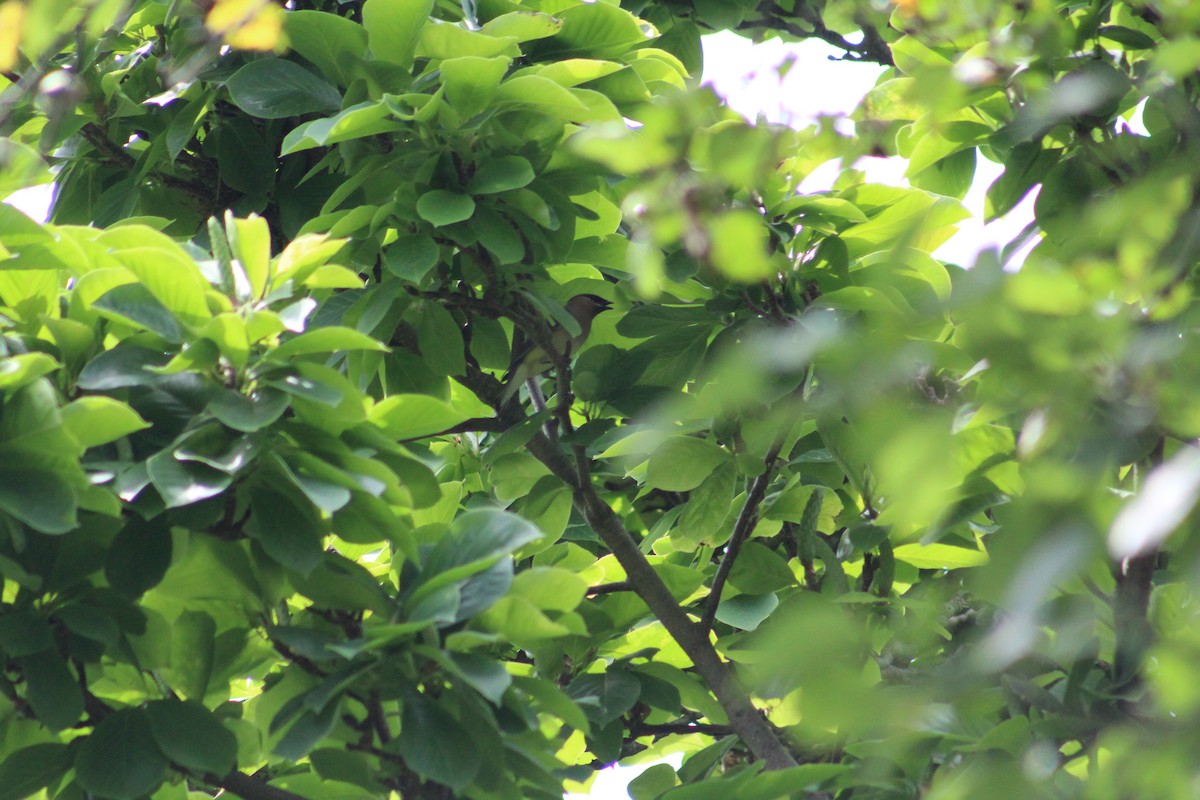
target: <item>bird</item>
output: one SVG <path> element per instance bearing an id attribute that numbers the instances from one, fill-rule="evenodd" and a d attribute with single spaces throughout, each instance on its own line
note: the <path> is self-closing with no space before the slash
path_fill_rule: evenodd
<path id="1" fill-rule="evenodd" d="M 579 332 L 574 335 L 561 325 L 554 326 L 550 333 L 551 345 L 560 353 L 568 358 L 580 348 L 589 336 L 594 318 L 602 312 L 612 307 L 612 302 L 593 294 L 581 294 L 570 298 L 563 307 L 578 324 Z M 553 368 L 554 361 L 553 357 L 530 340 L 514 348 L 512 363 L 505 377 L 505 387 L 500 404 L 506 406 L 522 385 Z"/>

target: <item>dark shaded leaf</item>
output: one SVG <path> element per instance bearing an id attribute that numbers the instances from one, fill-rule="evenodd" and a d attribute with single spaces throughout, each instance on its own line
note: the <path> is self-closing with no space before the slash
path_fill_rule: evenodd
<path id="1" fill-rule="evenodd" d="M 341 95 L 333 85 L 293 62 L 277 58 L 266 58 L 250 62 L 238 70 L 226 83 L 232 102 L 251 116 L 269 119 L 292 117 L 309 113 L 338 111 L 341 104 Z"/>
<path id="2" fill-rule="evenodd" d="M 126 708 L 114 712 L 104 719 L 80 745 L 75 762 L 76 780 L 87 791 L 104 800 L 133 800 L 151 792 L 163 781 L 169 764 L 156 744 L 146 712 L 136 708 Z"/>
<path id="3" fill-rule="evenodd" d="M 482 758 L 471 737 L 458 721 L 440 706 L 419 694 L 406 694 L 401 731 L 395 745 L 397 750 L 407 764 L 424 778 L 444 784 L 459 792 L 472 783 L 481 766 Z"/>
<path id="4" fill-rule="evenodd" d="M 233 733 L 222 724 L 215 715 L 198 702 L 191 701 L 163 700 L 147 703 L 145 710 L 155 742 L 162 751 L 172 762 L 200 772 L 221 776 L 234 769 L 238 743 Z"/>
<path id="5" fill-rule="evenodd" d="M 72 751 L 67 745 L 56 743 L 42 743 L 14 750 L 0 765 L 0 800 L 21 800 L 34 795 L 64 774 L 72 765 Z"/>

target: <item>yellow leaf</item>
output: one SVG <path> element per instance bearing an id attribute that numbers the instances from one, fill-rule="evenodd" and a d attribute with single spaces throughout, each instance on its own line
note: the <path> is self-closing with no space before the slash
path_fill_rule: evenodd
<path id="1" fill-rule="evenodd" d="M 7 71 L 11 70 L 16 66 L 20 39 L 20 33 L 25 10 L 24 4 L 20 2 L 5 2 L 0 4 L 0 70 Z"/>
<path id="2" fill-rule="evenodd" d="M 218 0 L 206 18 L 206 27 L 229 45 L 237 49 L 265 51 L 273 50 L 284 45 L 283 34 L 284 10 L 268 0 Z"/>

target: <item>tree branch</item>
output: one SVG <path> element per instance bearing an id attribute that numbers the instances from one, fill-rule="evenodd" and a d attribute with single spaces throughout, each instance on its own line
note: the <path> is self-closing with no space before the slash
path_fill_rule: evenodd
<path id="1" fill-rule="evenodd" d="M 280 788 L 274 787 L 256 777 L 235 770 L 222 777 L 210 777 L 210 782 L 231 793 L 245 800 L 308 800 L 302 796 Z"/>
<path id="2" fill-rule="evenodd" d="M 691 620 L 664 584 L 610 506 L 600 498 L 589 483 L 575 488 L 575 505 L 624 569 L 631 585 L 692 661 L 697 672 L 713 693 L 727 715 L 732 729 L 756 757 L 763 760 L 769 769 L 781 769 L 797 765 L 796 761 L 777 737 L 773 727 L 753 704 L 747 691 L 739 682 L 728 664 L 721 659 L 709 639 L 708 633 Z M 542 462 L 568 484 L 574 483 L 575 475 L 558 471 L 562 462 L 551 459 Z"/>
<path id="3" fill-rule="evenodd" d="M 560 447 L 539 431 L 527 443 L 526 448 L 555 475 L 572 489 L 574 504 L 625 571 L 628 583 L 693 662 L 694 667 L 725 711 L 732 729 L 756 757 L 764 761 L 770 770 L 796 766 L 796 762 L 777 736 L 774 728 L 753 704 L 749 694 L 737 679 L 729 665 L 720 658 L 708 636 L 684 611 L 649 562 L 612 508 L 599 496 L 590 480 L 589 462 L 582 448 L 576 448 L 574 465 Z M 500 385 L 481 371 L 469 369 L 463 383 L 493 407 L 499 407 Z M 526 418 L 518 407 L 510 405 L 506 408 L 497 408 L 498 416 L 509 425 L 518 425 Z"/>
<path id="4" fill-rule="evenodd" d="M 857 44 L 851 42 L 842 35 L 826 26 L 819 12 L 802 2 L 798 4 L 795 12 L 790 12 L 773 2 L 766 2 L 757 10 L 764 16 L 759 20 L 746 21 L 737 26 L 737 30 L 777 30 L 799 39 L 819 39 L 847 53 L 841 60 L 874 62 L 886 66 L 892 66 L 894 61 L 886 42 L 875 28 L 861 19 L 857 20 L 863 35 L 863 41 Z M 792 14 L 798 14 L 810 27 L 806 29 L 785 17 Z"/>
<path id="5" fill-rule="evenodd" d="M 468 432 L 504 432 L 509 426 L 495 418 L 480 417 L 482 418 L 473 418 L 436 433 L 424 434 L 420 436 L 399 440 L 400 444 L 426 440 L 431 438 Z"/>
<path id="6" fill-rule="evenodd" d="M 1153 576 L 1157 568 L 1159 551 L 1155 550 L 1135 556 L 1115 565 L 1116 586 L 1111 601 L 1115 645 L 1113 680 L 1118 687 L 1130 688 L 1136 686 L 1141 677 L 1140 670 L 1147 650 L 1153 641 L 1154 633 L 1148 615 Z M 1149 465 L 1156 466 L 1162 464 L 1165 442 L 1161 437 L 1147 458 Z"/>
<path id="7" fill-rule="evenodd" d="M 122 147 L 112 142 L 97 123 L 88 122 L 80 130 L 81 135 L 98 151 L 111 161 L 124 168 L 132 169 L 138 161 Z M 158 170 L 153 170 L 149 173 L 151 178 L 169 188 L 180 190 L 203 202 L 206 208 L 213 194 L 208 187 L 180 177 L 164 173 Z"/>
<path id="8" fill-rule="evenodd" d="M 700 629 L 705 635 L 711 629 L 724 587 L 736 558 L 757 522 L 757 511 L 766 494 L 766 490 L 773 476 L 773 469 L 782 446 L 782 440 L 778 440 L 764 458 L 765 466 L 764 472 L 755 478 L 749 493 L 736 521 L 733 532 L 715 576 L 700 622 Z"/>
<path id="9" fill-rule="evenodd" d="M 588 588 L 586 594 L 589 596 L 599 596 L 607 594 L 620 592 L 633 591 L 632 585 L 627 581 L 620 581 L 596 585 Z"/>
<path id="10" fill-rule="evenodd" d="M 732 735 L 734 731 L 728 726 L 685 721 L 671 723 L 653 724 L 642 722 L 630 723 L 627 727 L 632 737 L 651 736 L 658 738 L 669 735 L 699 733 L 717 737 Z"/>

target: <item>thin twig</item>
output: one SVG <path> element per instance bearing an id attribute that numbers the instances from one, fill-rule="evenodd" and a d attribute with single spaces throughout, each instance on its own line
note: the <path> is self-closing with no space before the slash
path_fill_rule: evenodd
<path id="1" fill-rule="evenodd" d="M 779 739 L 773 726 L 752 703 L 749 693 L 739 682 L 728 664 L 721 659 L 708 637 L 687 614 L 655 571 L 612 507 L 599 496 L 590 478 L 590 462 L 581 448 L 575 451 L 573 460 L 567 457 L 562 448 L 538 430 L 526 444 L 527 450 L 572 490 L 574 504 L 625 571 L 629 584 L 692 661 L 696 671 L 717 699 L 728 718 L 730 726 L 756 757 L 764 761 L 769 769 L 781 769 L 797 765 L 796 761 Z M 469 369 L 463 383 L 482 399 L 497 408 L 498 416 L 511 426 L 518 425 L 526 418 L 515 404 L 500 408 L 501 387 L 498 382 L 480 371 Z"/>
<path id="2" fill-rule="evenodd" d="M 755 478 L 735 524 L 734 529 L 714 579 L 700 622 L 701 632 L 707 636 L 712 627 L 723 590 L 735 560 L 757 521 L 757 511 L 766 494 L 766 490 L 773 476 L 773 469 L 782 447 L 782 440 L 778 440 L 771 448 L 764 459 L 765 467 L 764 472 Z"/>
<path id="3" fill-rule="evenodd" d="M 686 721 L 684 722 L 653 724 L 643 722 L 633 723 L 627 726 L 632 737 L 651 736 L 658 738 L 670 735 L 688 734 L 697 733 L 719 737 L 731 735 L 735 732 L 728 726 Z"/>
<path id="4" fill-rule="evenodd" d="M 112 142 L 101 128 L 93 122 L 88 122 L 80 130 L 81 135 L 103 155 L 123 168 L 130 169 L 137 163 L 135 158 L 123 148 Z M 153 169 L 148 176 L 169 188 L 180 190 L 207 204 L 212 194 L 210 187 Z"/>
<path id="5" fill-rule="evenodd" d="M 631 591 L 635 591 L 629 581 L 619 581 L 595 585 L 588 588 L 586 594 L 589 596 L 599 596 L 607 594 Z"/>
<path id="6" fill-rule="evenodd" d="M 482 418 L 473 418 L 436 433 L 428 434 L 399 440 L 399 444 L 421 441 L 431 438 L 470 432 L 503 432 L 510 427 L 497 418 L 480 417 Z"/>

